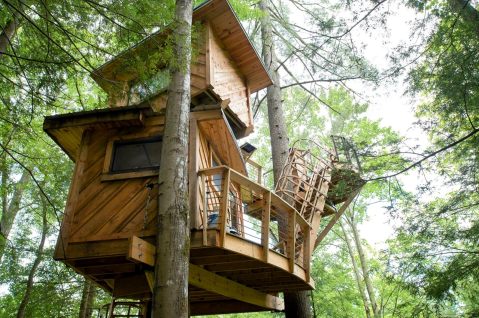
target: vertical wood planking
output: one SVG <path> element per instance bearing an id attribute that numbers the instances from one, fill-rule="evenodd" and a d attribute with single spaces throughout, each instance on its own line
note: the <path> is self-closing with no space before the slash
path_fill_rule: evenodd
<path id="1" fill-rule="evenodd" d="M 227 219 L 229 202 L 228 197 L 229 192 L 230 174 L 230 169 L 226 169 L 223 173 L 222 182 L 222 191 L 221 206 L 219 216 L 220 222 L 220 246 L 225 248 L 225 240 L 227 228 Z"/>
<path id="2" fill-rule="evenodd" d="M 202 172 L 201 175 L 201 185 L 203 197 L 203 211 L 202 215 L 203 231 L 202 236 L 203 246 L 207 246 L 207 203 L 206 182 L 206 177 L 204 172 Z"/>
<path id="3" fill-rule="evenodd" d="M 268 262 L 269 248 L 269 233 L 270 223 L 271 201 L 271 193 L 270 191 L 266 191 L 263 196 L 263 201 L 262 226 L 262 231 L 261 233 L 262 237 L 262 241 L 264 256 L 264 262 Z"/>
<path id="4" fill-rule="evenodd" d="M 213 38 L 213 32 L 212 28 L 211 23 L 208 19 L 205 24 L 205 33 L 206 55 L 206 82 L 207 86 L 212 87 L 214 82 L 213 56 L 212 44 Z"/>
<path id="5" fill-rule="evenodd" d="M 190 119 L 189 152 L 189 160 L 188 175 L 189 185 L 188 192 L 189 190 L 190 228 L 193 229 L 198 229 L 199 227 L 198 190 L 199 191 L 198 183 L 199 157 L 199 138 L 198 125 L 197 120 L 193 118 L 194 119 Z"/>
<path id="6" fill-rule="evenodd" d="M 289 269 L 291 273 L 294 273 L 295 257 L 295 241 L 296 237 L 295 233 L 296 215 L 296 211 L 294 210 L 289 210 L 288 213 L 288 227 L 287 248 L 287 254 L 289 261 Z"/>
<path id="7" fill-rule="evenodd" d="M 65 255 L 67 248 L 74 215 L 78 201 L 83 176 L 88 153 L 89 145 L 90 147 L 92 131 L 87 129 L 83 134 L 80 146 L 79 153 L 75 166 L 67 200 L 67 204 L 65 208 L 64 215 L 61 226 L 60 235 L 56 245 L 54 259 L 66 259 L 67 255 Z"/>

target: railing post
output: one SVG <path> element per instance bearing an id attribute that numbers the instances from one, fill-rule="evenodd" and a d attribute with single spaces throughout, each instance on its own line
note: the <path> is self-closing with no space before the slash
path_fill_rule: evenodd
<path id="1" fill-rule="evenodd" d="M 262 238 L 262 242 L 264 257 L 264 262 L 268 262 L 269 248 L 269 234 L 270 222 L 271 200 L 271 191 L 265 191 L 263 195 L 263 201 L 262 226 L 262 230 L 261 234 Z"/>
<path id="2" fill-rule="evenodd" d="M 207 202 L 206 181 L 206 177 L 204 172 L 201 172 L 201 189 L 203 196 L 203 211 L 202 216 L 203 230 L 202 234 L 203 246 L 207 246 L 207 225 L 208 227 L 207 220 Z"/>
<path id="3" fill-rule="evenodd" d="M 260 166 L 257 168 L 258 174 L 258 184 L 262 185 L 262 172 L 263 168 L 264 167 Z"/>
<path id="4" fill-rule="evenodd" d="M 224 248 L 225 246 L 225 241 L 227 229 L 227 220 L 229 201 L 229 193 L 230 173 L 230 169 L 226 169 L 223 173 L 222 182 L 222 195 L 220 209 L 219 214 L 219 218 L 221 222 L 220 225 L 220 246 Z"/>
<path id="5" fill-rule="evenodd" d="M 294 209 L 288 211 L 288 233 L 287 240 L 288 238 L 287 245 L 287 253 L 289 260 L 289 269 L 292 274 L 294 272 L 295 256 L 295 242 L 296 238 L 295 231 L 296 216 L 296 212 Z"/>
<path id="6" fill-rule="evenodd" d="M 303 259 L 304 265 L 303 263 L 306 273 L 306 280 L 309 284 L 310 280 L 310 272 L 311 252 L 311 229 L 308 225 L 304 227 L 305 239 L 305 243 L 303 255 Z"/>

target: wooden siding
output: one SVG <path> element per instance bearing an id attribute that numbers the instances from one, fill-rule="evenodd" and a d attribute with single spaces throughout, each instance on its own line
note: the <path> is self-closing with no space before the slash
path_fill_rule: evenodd
<path id="1" fill-rule="evenodd" d="M 213 37 L 210 43 L 211 56 L 213 69 L 212 84 L 214 88 L 214 92 L 219 95 L 222 100 L 230 99 L 229 109 L 238 117 L 245 127 L 249 127 L 253 125 L 251 118 L 251 113 L 248 88 L 244 76 L 237 66 L 218 35 L 213 31 Z"/>
<path id="2" fill-rule="evenodd" d="M 132 235 L 141 235 L 148 192 L 146 184 L 156 181 L 157 177 L 143 177 L 102 182 L 101 179 L 108 140 L 114 137 L 130 136 L 147 133 L 151 135 L 162 133 L 163 126 L 150 126 L 148 127 L 100 131 L 93 131 L 88 148 L 88 157 L 85 164 L 84 172 L 79 191 L 77 207 L 74 212 L 73 221 L 69 241 L 74 242 L 101 240 L 114 237 L 128 237 Z M 156 231 L 157 199 L 156 186 L 151 192 L 151 199 L 148 214 L 146 233 L 153 236 Z"/>

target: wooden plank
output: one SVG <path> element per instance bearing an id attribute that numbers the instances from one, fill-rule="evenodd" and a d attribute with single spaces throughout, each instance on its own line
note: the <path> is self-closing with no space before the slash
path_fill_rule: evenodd
<path id="1" fill-rule="evenodd" d="M 261 193 L 268 190 L 268 189 L 250 179 L 239 173 L 234 170 L 231 170 L 231 180 L 237 182 L 242 185 L 254 191 Z M 291 206 L 290 209 L 294 209 Z M 275 196 L 274 193 L 273 196 Z"/>
<path id="2" fill-rule="evenodd" d="M 262 229 L 261 234 L 262 238 L 263 252 L 264 253 L 263 260 L 268 263 L 269 247 L 269 242 L 270 234 L 269 236 L 270 230 L 269 232 L 270 225 L 271 195 L 271 191 L 266 191 L 263 196 L 264 198 L 263 202 L 262 225 Z"/>
<path id="3" fill-rule="evenodd" d="M 227 228 L 227 221 L 229 202 L 229 195 L 230 179 L 231 171 L 232 170 L 228 169 L 223 172 L 222 177 L 222 196 L 220 209 L 219 213 L 220 227 L 220 246 L 225 248 L 225 240 Z"/>
<path id="4" fill-rule="evenodd" d="M 68 240 L 71 234 L 71 230 L 74 217 L 77 207 L 78 201 L 85 165 L 88 155 L 88 150 L 91 140 L 92 131 L 84 131 L 80 147 L 80 151 L 74 170 L 69 192 L 60 230 L 59 238 L 58 238 L 54 254 L 54 260 L 62 260 L 67 258 L 66 252 L 68 248 Z"/>
<path id="5" fill-rule="evenodd" d="M 189 283 L 197 287 L 228 297 L 248 303 L 273 310 L 278 310 L 280 311 L 284 309 L 284 301 L 278 297 L 263 293 L 220 276 L 192 264 L 189 264 Z"/>
<path id="6" fill-rule="evenodd" d="M 218 174 L 222 174 L 225 171 L 230 169 L 226 166 L 217 166 L 215 167 L 214 167 L 202 169 L 198 172 L 206 174 L 205 175 L 205 176 L 209 176 Z"/>
<path id="7" fill-rule="evenodd" d="M 154 245 L 149 243 L 148 242 L 137 237 L 133 236 L 129 238 L 128 245 L 128 249 L 126 258 L 130 260 L 138 263 L 142 263 L 146 264 L 150 266 L 154 266 L 155 260 L 155 251 L 156 249 Z"/>
<path id="8" fill-rule="evenodd" d="M 92 241 L 104 241 L 122 239 L 127 239 L 131 237 L 132 236 L 141 236 L 142 232 L 140 231 L 136 231 L 138 232 L 125 232 L 109 234 L 101 235 L 90 235 L 78 237 L 72 237 L 69 239 L 69 243 L 94 242 Z M 156 236 L 156 231 L 145 231 L 144 235 L 145 237 Z"/>
<path id="9" fill-rule="evenodd" d="M 327 225 L 318 236 L 315 241 L 315 244 L 311 246 L 311 256 L 315 249 L 322 241 L 342 215 L 355 197 L 358 195 L 362 188 L 362 186 L 353 192 L 343 204 L 336 214 L 335 214 Z M 313 234 L 315 229 L 313 227 Z M 316 231 L 318 231 L 317 228 Z"/>
<path id="10" fill-rule="evenodd" d="M 92 242 L 74 243 L 69 243 L 67 250 L 67 255 L 69 259 L 91 258 L 95 258 L 111 256 L 119 256 L 126 255 L 128 248 L 128 240 L 124 239 L 119 240 L 101 241 Z"/>
<path id="11" fill-rule="evenodd" d="M 139 178 L 155 176 L 157 176 L 159 172 L 158 169 L 152 169 L 150 170 L 136 171 L 132 172 L 120 173 L 102 174 L 100 178 L 101 182 L 109 181 L 122 180 L 126 179 Z"/>
<path id="12" fill-rule="evenodd" d="M 190 229 L 198 229 L 200 225 L 198 204 L 199 198 L 198 192 L 199 190 L 198 184 L 199 156 L 199 135 L 197 119 L 192 118 L 189 123 L 190 128 L 189 135 L 189 150 L 188 155 L 189 159 L 188 170 L 188 185 L 189 199 Z"/>
<path id="13" fill-rule="evenodd" d="M 190 119 L 193 118 L 198 120 L 199 121 L 209 120 L 216 119 L 223 119 L 223 117 L 221 109 L 213 109 L 215 110 L 211 110 L 192 112 L 190 114 Z"/>

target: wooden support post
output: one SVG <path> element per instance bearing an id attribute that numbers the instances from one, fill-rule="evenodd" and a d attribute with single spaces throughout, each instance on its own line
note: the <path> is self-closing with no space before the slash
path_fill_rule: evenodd
<path id="1" fill-rule="evenodd" d="M 315 243 L 311 250 L 311 255 L 314 251 L 314 250 L 321 242 L 329 232 L 342 215 L 347 208 L 355 197 L 358 195 L 362 188 L 362 186 L 353 192 L 343 204 L 339 210 L 333 217 L 327 225 L 318 236 L 315 241 Z"/>
<path id="2" fill-rule="evenodd" d="M 189 284 L 221 295 L 272 310 L 282 311 L 284 308 L 284 303 L 282 299 L 269 294 L 264 293 L 218 275 L 193 264 L 189 264 Z"/>
<path id="3" fill-rule="evenodd" d="M 262 184 L 262 180 L 263 168 L 264 167 L 260 166 L 257 168 L 258 172 L 258 182 L 261 186 Z"/>
<path id="4" fill-rule="evenodd" d="M 73 174 L 66 205 L 59 235 L 54 254 L 54 260 L 65 260 L 67 257 L 66 253 L 71 229 L 73 222 L 75 211 L 76 210 L 82 182 L 86 162 L 88 155 L 88 149 L 91 142 L 92 130 L 85 130 L 83 133 L 78 155 Z"/>
<path id="5" fill-rule="evenodd" d="M 135 236 L 129 237 L 129 244 L 126 257 L 127 259 L 137 263 L 142 263 L 146 264 L 150 266 L 154 266 L 155 259 L 154 256 L 156 247 L 146 241 Z"/>
<path id="6" fill-rule="evenodd" d="M 288 224 L 287 229 L 288 227 L 287 246 L 287 254 L 289 261 L 289 269 L 291 273 L 294 273 L 295 257 L 295 245 L 296 237 L 295 233 L 296 215 L 296 211 L 294 210 L 289 210 L 288 213 Z"/>
<path id="7" fill-rule="evenodd" d="M 225 240 L 227 229 L 228 208 L 229 206 L 229 193 L 230 173 L 230 169 L 226 169 L 223 173 L 222 182 L 222 195 L 220 209 L 219 213 L 220 227 L 220 246 L 225 248 Z"/>
<path id="8" fill-rule="evenodd" d="M 268 262 L 269 248 L 269 241 L 270 235 L 269 231 L 270 225 L 271 200 L 271 192 L 269 191 L 265 191 L 263 195 L 263 200 L 262 227 L 262 233 L 261 231 L 262 238 L 262 242 L 264 257 L 264 262 Z"/>
<path id="9" fill-rule="evenodd" d="M 207 246 L 207 226 L 208 228 L 207 221 L 207 208 L 208 204 L 207 200 L 208 195 L 206 189 L 206 176 L 204 172 L 201 172 L 201 185 L 203 197 L 203 208 L 202 219 L 203 227 L 202 236 L 203 246 Z"/>
<path id="10" fill-rule="evenodd" d="M 190 229 L 199 229 L 199 224 L 198 193 L 199 189 L 198 185 L 198 181 L 199 159 L 198 161 L 199 153 L 199 139 L 198 126 L 197 119 L 191 118 L 189 124 L 190 128 L 189 137 L 189 154 L 188 177 L 188 183 L 190 218 Z"/>
<path id="11" fill-rule="evenodd" d="M 112 298 L 108 312 L 108 313 L 107 317 L 110 318 L 112 318 L 114 310 L 115 297 L 112 297 Z"/>

